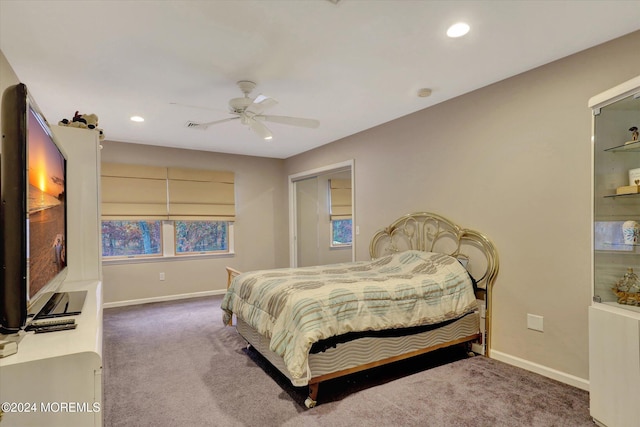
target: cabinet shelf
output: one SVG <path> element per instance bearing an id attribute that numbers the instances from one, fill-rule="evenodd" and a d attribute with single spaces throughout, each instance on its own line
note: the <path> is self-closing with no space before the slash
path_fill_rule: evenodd
<path id="1" fill-rule="evenodd" d="M 635 197 L 640 196 L 640 193 L 631 193 L 627 194 L 614 194 L 602 196 L 605 198 L 627 197 Z"/>
<path id="2" fill-rule="evenodd" d="M 610 152 L 640 152 L 640 141 L 636 141 L 634 142 L 630 142 L 626 144 L 606 149 L 603 151 Z"/>
<path id="3" fill-rule="evenodd" d="M 626 305 L 622 306 L 626 309 L 634 312 L 640 313 L 640 306 Z M 603 303 L 598 303 L 609 307 L 620 308 L 621 306 L 621 305 L 615 302 L 601 302 Z"/>
<path id="4" fill-rule="evenodd" d="M 604 242 L 603 245 L 607 247 L 633 247 L 640 246 L 640 243 L 634 243 L 630 244 L 622 243 Z"/>

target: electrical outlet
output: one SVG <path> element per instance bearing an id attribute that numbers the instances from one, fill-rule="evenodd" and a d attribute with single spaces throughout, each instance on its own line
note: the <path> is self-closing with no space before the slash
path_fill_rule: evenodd
<path id="1" fill-rule="evenodd" d="M 159 279 L 160 281 L 164 281 L 165 279 L 165 274 L 164 272 L 160 272 L 159 275 Z"/>
<path id="2" fill-rule="evenodd" d="M 543 332 L 543 316 L 535 315 L 531 314 L 527 314 L 527 328 L 529 329 L 538 331 Z"/>

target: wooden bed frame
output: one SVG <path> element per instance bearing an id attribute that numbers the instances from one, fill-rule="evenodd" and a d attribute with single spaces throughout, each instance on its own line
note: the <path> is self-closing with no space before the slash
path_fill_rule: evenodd
<path id="1" fill-rule="evenodd" d="M 489 357 L 491 333 L 491 292 L 499 269 L 498 255 L 492 242 L 479 232 L 461 227 L 438 214 L 422 212 L 403 216 L 374 234 L 370 244 L 370 254 L 373 259 L 392 253 L 415 249 L 424 251 L 444 253 L 459 259 L 477 283 L 476 297 L 484 301 L 485 319 L 484 328 L 480 328 L 480 312 L 473 313 L 443 327 L 414 335 L 386 338 L 367 337 L 341 344 L 322 353 L 309 354 L 307 377 L 301 380 L 292 378 L 287 370 L 281 357 L 269 350 L 269 341 L 236 316 L 236 328 L 242 337 L 297 386 L 309 386 L 309 395 L 304 404 L 309 408 L 316 405 L 320 382 L 398 361 L 457 344 L 477 342 L 484 343 L 485 355 Z M 227 288 L 240 272 L 227 266 L 228 279 Z"/>

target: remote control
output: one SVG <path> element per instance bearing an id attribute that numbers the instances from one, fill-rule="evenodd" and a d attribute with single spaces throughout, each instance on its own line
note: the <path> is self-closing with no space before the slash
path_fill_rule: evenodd
<path id="1" fill-rule="evenodd" d="M 78 325 L 74 323 L 75 324 L 66 324 L 56 325 L 37 327 L 33 329 L 34 333 L 38 334 L 39 333 L 44 333 L 58 331 L 75 329 Z"/>
<path id="2" fill-rule="evenodd" d="M 25 329 L 26 333 L 27 332 L 34 330 L 38 328 L 53 326 L 62 325 L 70 325 L 75 324 L 75 319 L 71 318 L 66 318 L 64 319 L 59 319 L 43 321 L 36 321 L 29 324 Z"/>

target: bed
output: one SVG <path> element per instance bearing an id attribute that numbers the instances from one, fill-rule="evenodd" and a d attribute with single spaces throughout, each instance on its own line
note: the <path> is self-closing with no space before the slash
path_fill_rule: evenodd
<path id="1" fill-rule="evenodd" d="M 437 214 L 422 212 L 403 216 L 374 234 L 369 247 L 371 260 L 311 267 L 262 270 L 243 273 L 227 266 L 228 288 L 221 304 L 225 324 L 231 325 L 232 315 L 236 318 L 236 328 L 239 334 L 297 387 L 309 386 L 309 394 L 304 404 L 309 408 L 316 405 L 320 383 L 324 381 L 422 354 L 445 347 L 461 344 L 489 356 L 491 334 L 491 293 L 499 268 L 498 255 L 492 242 L 479 232 L 464 228 Z"/>

